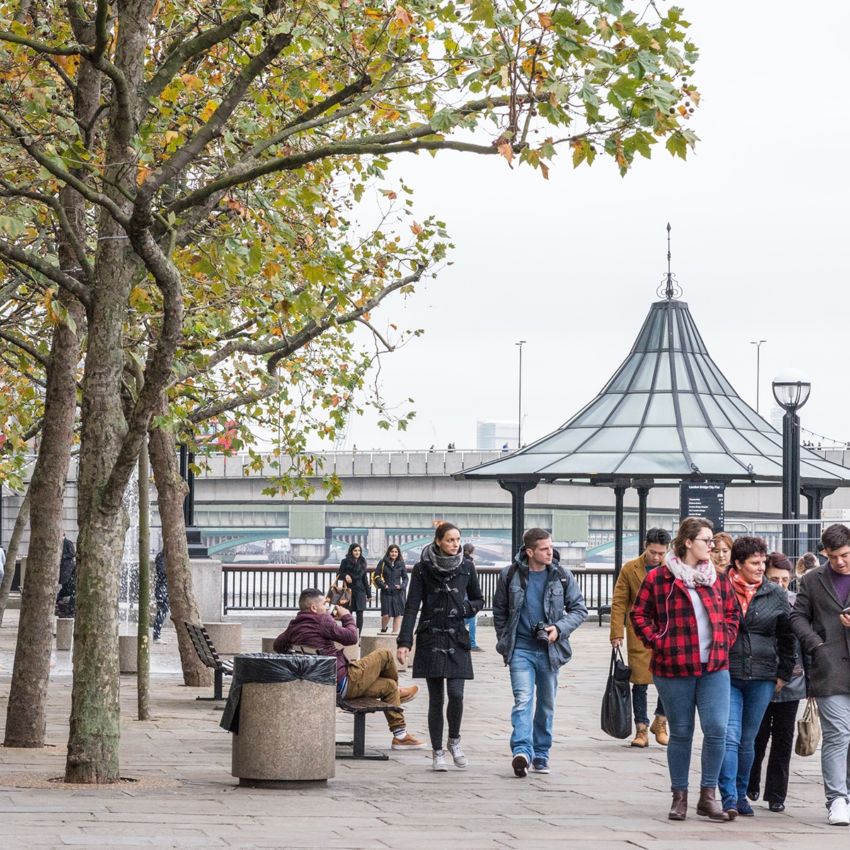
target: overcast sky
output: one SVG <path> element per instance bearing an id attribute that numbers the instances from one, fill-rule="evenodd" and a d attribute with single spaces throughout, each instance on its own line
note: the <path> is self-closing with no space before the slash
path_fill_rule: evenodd
<path id="1" fill-rule="evenodd" d="M 399 159 L 397 167 L 414 189 L 418 212 L 436 212 L 447 224 L 455 245 L 453 264 L 406 302 L 384 306 L 383 320 L 425 329 L 426 334 L 384 361 L 380 386 L 388 400 L 414 397 L 417 416 L 406 434 L 379 431 L 369 416 L 351 422 L 347 443 L 361 448 L 474 447 L 476 421 L 517 419 L 517 340 L 524 339 L 523 442 L 530 442 L 557 428 L 596 395 L 627 354 L 666 271 L 666 222 L 673 225 L 673 268 L 711 356 L 744 399 L 755 407 L 755 339 L 767 339 L 761 350 L 761 413 L 770 415 L 772 378 L 783 365 L 803 369 L 813 381 L 812 397 L 801 415 L 803 427 L 847 441 L 848 239 L 847 37 L 850 5 L 830 0 L 811 8 L 788 2 L 707 3 L 683 0 L 701 56 L 695 77 L 703 99 L 690 124 L 702 141 L 687 162 L 670 158 L 659 143 L 651 161 L 640 160 L 625 179 L 606 158 L 574 171 L 567 155 L 556 159 L 548 182 L 530 169 L 509 170 L 502 159 L 444 154 Z"/>

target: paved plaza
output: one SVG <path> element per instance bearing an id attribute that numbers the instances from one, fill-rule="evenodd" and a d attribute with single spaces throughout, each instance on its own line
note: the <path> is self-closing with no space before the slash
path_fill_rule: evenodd
<path id="1" fill-rule="evenodd" d="M 725 848 L 846 848 L 850 842 L 850 829 L 826 826 L 818 758 L 794 758 L 786 813 L 773 815 L 759 801 L 755 817 L 720 825 L 695 817 L 693 803 L 686 823 L 670 823 L 666 818 L 669 797 L 664 750 L 655 744 L 643 752 L 604 735 L 599 728 L 599 706 L 609 658 L 608 631 L 592 618 L 573 637 L 575 658 L 561 674 L 551 774 L 519 780 L 512 775 L 508 745 L 511 698 L 506 671 L 495 651 L 493 629 L 479 626 L 479 640 L 487 652 L 474 655 L 477 679 L 467 684 L 463 739 L 470 762 L 469 770 L 435 774 L 430 769 L 430 750 L 390 754 L 388 762 L 336 761 L 336 777 L 325 785 L 279 790 L 242 789 L 230 774 L 231 736 L 217 725 L 221 713 L 213 704 L 194 701 L 199 691 L 181 686 L 174 631 L 164 631 L 167 643 L 154 646 L 151 723 L 135 721 L 135 677 L 122 677 L 121 775 L 138 781 L 108 787 L 68 786 L 48 781 L 63 774 L 71 685 L 69 653 L 53 653 L 47 745 L 43 750 L 0 749 L 0 830 L 3 848 L 107 847 L 372 848 L 635 848 L 670 850 Z M 18 611 L 9 611 L 0 634 L 0 721 L 4 723 Z M 409 728 L 425 739 L 427 699 L 424 693 L 406 707 Z M 367 718 L 367 745 L 386 748 L 391 740 L 381 716 Z M 246 620 L 244 651 L 259 651 L 261 637 L 277 633 L 277 628 L 258 628 Z M 351 716 L 340 715 L 336 726 L 339 739 L 350 737 Z M 692 796 L 696 796 L 698 774 L 692 773 Z"/>

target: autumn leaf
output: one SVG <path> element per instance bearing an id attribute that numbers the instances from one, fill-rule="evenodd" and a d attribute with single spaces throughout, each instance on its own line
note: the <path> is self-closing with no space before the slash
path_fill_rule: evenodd
<path id="1" fill-rule="evenodd" d="M 424 228 L 418 223 L 414 222 L 410 227 L 410 228 L 414 235 L 419 236 L 423 232 Z"/>
<path id="2" fill-rule="evenodd" d="M 552 17 L 549 13 L 543 12 L 538 12 L 538 18 L 541 26 L 545 29 L 551 28 L 553 22 Z"/>
<path id="3" fill-rule="evenodd" d="M 503 141 L 497 145 L 498 153 L 505 158 L 509 165 L 512 163 L 514 156 L 513 147 L 509 141 Z"/>
<path id="4" fill-rule="evenodd" d="M 400 27 L 408 27 L 412 25 L 414 19 L 410 12 L 401 6 L 397 6 L 395 10 L 394 20 Z"/>

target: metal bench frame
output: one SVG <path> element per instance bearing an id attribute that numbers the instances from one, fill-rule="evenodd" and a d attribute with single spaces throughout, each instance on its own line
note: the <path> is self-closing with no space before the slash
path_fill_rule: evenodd
<path id="1" fill-rule="evenodd" d="M 225 661 L 220 658 L 208 633 L 204 626 L 184 621 L 185 627 L 199 658 L 203 664 L 214 671 L 214 692 L 212 697 L 197 696 L 198 701 L 223 701 L 223 675 L 233 675 L 233 664 L 229 661 Z"/>

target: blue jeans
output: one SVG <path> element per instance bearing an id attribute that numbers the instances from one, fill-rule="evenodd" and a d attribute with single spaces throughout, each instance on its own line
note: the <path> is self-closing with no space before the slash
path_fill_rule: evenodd
<path id="1" fill-rule="evenodd" d="M 636 724 L 644 724 L 649 725 L 647 691 L 648 693 L 648 684 L 632 684 L 632 699 L 634 720 Z M 654 713 L 657 716 L 665 716 L 662 700 L 659 694 L 657 699 L 656 706 Z"/>
<path id="2" fill-rule="evenodd" d="M 755 740 L 767 707 L 775 692 L 776 680 L 746 680 L 731 678 L 729 714 L 726 733 L 725 752 L 719 779 L 721 799 L 724 809 L 735 808 L 738 799 L 745 798 L 754 756 Z"/>
<path id="3" fill-rule="evenodd" d="M 510 662 L 510 673 L 514 702 L 511 718 L 513 730 L 510 741 L 513 756 L 524 754 L 530 762 L 535 758 L 548 759 L 552 741 L 552 729 L 556 699 L 558 671 L 551 669 L 548 654 L 545 649 L 537 650 L 515 649 Z"/>
<path id="4" fill-rule="evenodd" d="M 476 616 L 472 616 L 464 621 L 470 636 L 470 644 L 471 648 L 477 648 L 476 635 Z"/>
<path id="5" fill-rule="evenodd" d="M 666 711 L 670 735 L 667 750 L 668 769 L 670 774 L 672 790 L 687 790 L 693 735 L 695 727 L 695 710 L 698 711 L 704 738 L 701 759 L 701 788 L 717 788 L 718 777 L 724 756 L 726 727 L 729 714 L 730 682 L 728 669 L 691 677 L 673 678 L 654 676 L 653 679 Z"/>

